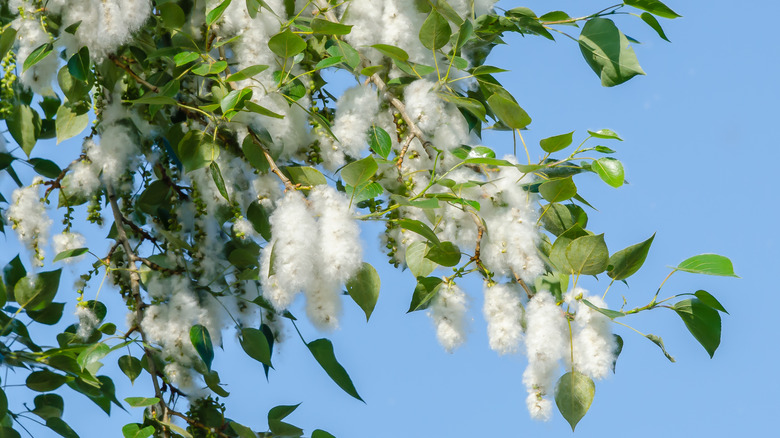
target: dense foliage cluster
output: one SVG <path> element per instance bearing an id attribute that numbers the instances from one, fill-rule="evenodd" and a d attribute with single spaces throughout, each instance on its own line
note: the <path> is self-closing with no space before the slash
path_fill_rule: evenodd
<path id="1" fill-rule="evenodd" d="M 112 404 L 145 408 L 143 416 L 123 429 L 124 436 L 256 437 L 259 433 L 230 419 L 216 397 L 228 396 L 212 363 L 216 347 L 234 329 L 245 352 L 269 373 L 274 349 L 297 319 L 288 308 L 302 293 L 308 319 L 322 331 L 338 329 L 342 301 L 351 297 L 370 319 L 381 282 L 375 268 L 363 261 L 363 242 L 374 245 L 372 236 L 361 236 L 358 221 L 381 221 L 386 227 L 380 238 L 390 263 L 417 278 L 408 311 L 428 310 L 441 346 L 451 352 L 466 341 L 468 305 L 481 301 L 491 348 L 500 354 L 526 353 L 528 364 L 523 375 L 531 417 L 549 420 L 555 404 L 573 428 L 589 409 L 596 381 L 612 372 L 624 341 L 610 329 L 628 315 L 663 307 L 675 311 L 711 356 L 720 342 L 720 303 L 705 290 L 658 300 L 634 309 L 610 310 L 603 296 L 577 286 L 581 275 L 624 281 L 642 266 L 653 238 L 610 254 L 603 236 L 587 229 L 589 204 L 574 182 L 580 174 L 595 173 L 612 188 L 624 184 L 624 171 L 612 148 L 594 143 L 622 141 L 612 130 L 589 131 L 574 147 L 574 132 L 547 137 L 536 149 L 524 142 L 522 132 L 532 119 L 497 79 L 504 70 L 489 64 L 491 50 L 512 33 L 552 39 L 555 34 L 572 39 L 604 86 L 615 86 L 643 73 L 629 41 L 611 18 L 634 14 L 667 39 L 656 17 L 671 19 L 679 15 L 658 0 L 628 0 L 582 18 L 557 11 L 539 15 L 524 7 L 501 10 L 490 0 L 5 0 L 0 2 L 1 114 L 9 131 L 0 144 L 0 170 L 20 187 L 0 200 L 3 233 L 14 232 L 28 252 L 7 261 L 0 283 L 0 360 L 35 393 L 32 410 L 19 412 L 0 390 L 3 436 L 18 436 L 26 421 L 38 421 L 64 437 L 78 436 L 62 419 L 63 400 L 55 391 L 64 384 L 83 394 L 108 413 Z M 71 287 L 59 287 L 63 263 L 90 261 L 77 283 L 76 322 L 57 335 L 55 346 L 39 346 L 33 339 L 38 324 L 53 325 L 74 314 L 65 304 Z M 336 357 L 332 343 L 324 338 L 305 343 L 315 359 L 344 391 L 359 399 L 358 390 Z M 130 382 L 143 375 L 152 381 L 154 393 L 120 402 L 114 395 L 114 380 L 98 373 L 105 360 L 115 360 Z M 734 276 L 729 259 L 706 253 L 688 259 L 672 271 Z M 110 279 L 127 304 L 127 321 L 109 321 L 106 306 L 96 299 L 101 277 Z M 504 130 L 523 145 L 519 156 L 498 157 L 481 139 L 483 129 Z M 59 165 L 35 144 L 54 137 L 58 143 L 76 137 L 84 140 L 80 154 Z M 283 405 L 269 411 L 267 436 L 302 436 L 303 430 L 283 421 L 295 408 Z M 462 289 L 458 282 L 468 275 L 484 279 L 483 292 Z M 86 237 L 102 225 L 108 231 L 107 246 L 88 244 Z M 15 170 L 26 164 L 39 175 L 23 182 Z M 86 211 L 89 223 L 74 221 L 75 212 Z M 659 337 L 642 334 L 667 353 Z M 332 436 L 316 429 L 311 437 Z"/>

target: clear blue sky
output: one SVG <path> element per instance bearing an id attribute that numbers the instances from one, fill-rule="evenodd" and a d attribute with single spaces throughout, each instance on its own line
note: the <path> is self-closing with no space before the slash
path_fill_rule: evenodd
<path id="1" fill-rule="evenodd" d="M 774 329 L 776 288 L 769 275 L 780 261 L 780 240 L 772 228 L 780 215 L 775 167 L 780 157 L 772 132 L 778 113 L 774 104 L 780 95 L 774 72 L 780 67 L 780 54 L 773 31 L 762 18 L 780 16 L 780 6 L 773 2 L 753 2 L 750 15 L 726 1 L 688 2 L 670 0 L 666 3 L 685 18 L 661 21 L 672 44 L 665 42 L 635 17 L 618 17 L 619 27 L 644 44 L 633 46 L 647 75 L 615 88 L 604 88 L 582 59 L 576 43 L 560 36 L 557 43 L 534 37 L 509 39 L 510 46 L 495 50 L 491 63 L 513 71 L 498 76 L 533 118 L 525 141 L 536 146 L 541 138 L 575 130 L 580 139 L 587 129 L 613 128 L 626 142 L 611 144 L 626 167 L 628 185 L 614 190 L 592 176 L 579 179 L 584 194 L 599 211 L 591 213 L 589 229 L 607 232 L 606 240 L 612 252 L 658 233 L 643 270 L 630 279 L 630 288 L 616 284 L 607 296 L 610 306 L 618 308 L 624 295 L 630 306 L 646 304 L 670 267 L 695 254 L 711 252 L 730 256 L 741 279 L 676 274 L 665 286 L 662 296 L 705 289 L 717 297 L 731 314 L 724 316 L 721 346 L 711 360 L 673 312 L 661 308 L 628 322 L 644 332 L 660 335 L 678 363 L 669 363 L 651 342 L 619 326 L 615 329 L 626 341 L 615 375 L 598 383 L 593 407 L 577 428 L 577 437 L 735 436 L 770 435 L 779 405 L 780 380 L 775 377 L 780 350 Z M 308 431 L 320 427 L 340 438 L 518 436 L 570 436 L 570 428 L 558 413 L 548 424 L 531 421 L 526 410 L 522 373 L 526 365 L 523 356 L 499 357 L 488 348 L 481 308 L 481 283 L 464 284 L 472 296 L 472 328 L 468 344 L 449 355 L 438 346 L 432 324 L 424 313 L 406 314 L 413 287 L 411 274 L 392 269 L 378 249 L 377 228 L 364 227 L 363 238 L 370 249 L 366 259 L 379 269 L 383 284 L 376 311 L 367 325 L 359 307 L 348 301 L 341 330 L 331 335 L 338 358 L 350 373 L 366 405 L 351 398 L 330 381 L 292 332 L 275 356 L 276 369 L 267 383 L 260 365 L 243 355 L 234 339 L 228 337 L 214 364 L 229 385 L 228 414 L 240 422 L 264 430 L 266 413 L 273 405 L 304 403 L 288 420 Z M 140 417 L 137 409 L 131 417 L 118 410 L 110 419 L 88 400 L 75 396 L 67 399 L 66 415 L 83 437 L 119 436 L 121 425 Z M 529 6 L 538 14 L 557 9 L 583 16 L 610 2 L 536 1 L 499 3 L 500 7 Z M 17 253 L 15 238 L 11 236 L 1 242 L 0 265 Z M 486 138 L 486 145 L 511 154 L 511 138 Z M 144 395 L 145 380 L 133 388 L 120 384 L 118 397 Z M 303 321 L 300 328 L 308 341 L 323 336 Z M 585 282 L 587 289 L 602 291 L 607 283 Z M 9 180 L 2 181 L 3 193 L 9 198 Z M 107 360 L 109 373 L 116 376 L 114 361 Z"/>

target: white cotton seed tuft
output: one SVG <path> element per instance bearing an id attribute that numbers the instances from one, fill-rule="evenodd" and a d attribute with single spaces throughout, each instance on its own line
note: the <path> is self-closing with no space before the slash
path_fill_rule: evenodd
<path id="1" fill-rule="evenodd" d="M 318 217 L 318 240 L 320 256 L 319 271 L 321 276 L 327 280 L 339 284 L 343 284 L 358 272 L 362 264 L 362 245 L 359 238 L 360 230 L 353 216 L 348 198 L 334 188 L 326 185 L 319 185 L 312 190 L 309 197 L 313 211 Z"/>
<path id="2" fill-rule="evenodd" d="M 317 223 L 309 211 L 303 195 L 296 191 L 288 191 L 280 201 L 270 220 L 273 239 L 263 250 L 261 261 L 261 279 L 264 289 L 264 295 L 277 310 L 287 309 L 298 292 L 312 289 L 317 283 L 316 270 L 312 268 L 321 262 L 316 251 L 312 251 L 312 243 L 316 243 L 318 239 Z M 270 266 L 272 253 L 274 257 L 274 265 Z M 274 273 L 270 275 L 272 268 Z"/>
<path id="3" fill-rule="evenodd" d="M 574 360 L 574 369 L 594 379 L 602 379 L 608 376 L 615 358 L 615 340 L 611 330 L 611 320 L 601 313 L 592 309 L 578 301 L 576 309 L 576 315 L 573 322 L 574 338 L 573 354 Z M 575 288 L 572 292 L 575 296 L 580 294 L 595 306 L 604 308 L 608 307 L 599 296 L 588 296 L 582 288 Z"/>
<path id="4" fill-rule="evenodd" d="M 529 394 L 527 399 L 528 409 L 533 419 L 548 420 L 551 416 L 552 405 L 547 398 L 552 394 L 554 374 L 559 370 L 559 361 L 570 353 L 569 332 L 568 324 L 561 308 L 557 306 L 551 294 L 546 291 L 540 291 L 528 302 L 526 316 L 527 328 L 525 341 L 528 364 L 523 374 L 523 381 Z"/>
<path id="5" fill-rule="evenodd" d="M 75 314 L 79 321 L 76 335 L 82 340 L 85 341 L 90 337 L 100 322 L 97 316 L 93 310 L 85 306 L 77 305 L 76 307 Z"/>
<path id="6" fill-rule="evenodd" d="M 484 302 L 483 313 L 486 320 L 490 348 L 502 355 L 516 353 L 523 338 L 523 330 L 522 326 L 523 310 L 520 293 L 515 286 L 508 284 L 497 284 L 490 286 L 486 285 L 484 291 Z"/>
<path id="7" fill-rule="evenodd" d="M 358 159 L 366 148 L 368 138 L 367 133 L 379 109 L 379 99 L 375 90 L 368 86 L 359 85 L 346 90 L 338 102 L 332 130 L 338 142 L 330 138 L 323 139 L 322 156 L 326 168 L 335 169 L 345 164 L 344 155 Z"/>
<path id="8" fill-rule="evenodd" d="M 437 338 L 439 342 L 446 351 L 450 353 L 460 346 L 466 341 L 467 329 L 467 324 L 466 315 L 468 303 L 467 295 L 454 283 L 443 286 L 431 303 L 428 314 L 431 318 L 435 326 Z"/>
<path id="9" fill-rule="evenodd" d="M 49 217 L 39 194 L 39 187 L 43 181 L 40 177 L 36 177 L 31 185 L 14 190 L 11 203 L 6 212 L 6 217 L 11 224 L 21 242 L 36 255 L 33 263 L 42 267 L 45 254 L 43 248 L 48 239 L 49 231 L 52 221 Z"/>
<path id="10" fill-rule="evenodd" d="M 487 226 L 487 231 L 482 247 L 482 260 L 489 269 L 499 275 L 513 278 L 518 277 L 527 283 L 533 283 L 535 278 L 543 273 L 545 269 L 544 264 L 539 256 L 537 246 L 541 237 L 537 226 L 538 215 L 534 208 L 535 197 L 523 189 L 523 184 L 530 181 L 513 166 L 502 167 L 494 179 L 484 186 L 485 196 L 489 198 L 483 205 L 481 212 Z M 505 159 L 515 162 L 513 157 L 505 157 Z"/>
<path id="11" fill-rule="evenodd" d="M 57 2 L 62 15 L 62 26 L 66 27 L 82 21 L 73 35 L 63 33 L 66 44 L 76 50 L 83 46 L 88 46 L 91 58 L 97 61 L 101 61 L 120 47 L 131 40 L 133 34 L 138 31 L 150 16 L 152 9 L 150 0 L 68 0 Z"/>

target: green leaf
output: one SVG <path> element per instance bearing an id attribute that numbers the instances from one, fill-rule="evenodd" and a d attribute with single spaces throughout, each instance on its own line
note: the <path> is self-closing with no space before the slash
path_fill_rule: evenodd
<path id="1" fill-rule="evenodd" d="M 266 70 L 270 66 L 264 65 L 255 65 L 243 69 L 227 77 L 225 81 L 231 82 L 240 81 L 248 79 L 253 77 L 262 72 Z"/>
<path id="2" fill-rule="evenodd" d="M 655 236 L 655 232 L 650 238 L 640 243 L 628 247 L 617 252 L 610 257 L 608 263 L 608 276 L 615 280 L 623 280 L 629 277 L 638 271 L 644 263 Z"/>
<path id="3" fill-rule="evenodd" d="M 53 179 L 58 177 L 62 171 L 57 164 L 52 161 L 47 159 L 37 158 L 32 158 L 27 161 L 33 165 L 33 170 L 40 175 Z"/>
<path id="4" fill-rule="evenodd" d="M 57 292 L 61 273 L 61 269 L 54 271 L 41 272 L 36 275 L 32 273 L 19 281 L 14 288 L 14 292 L 15 298 L 19 305 L 27 310 L 40 310 L 51 304 Z"/>
<path id="5" fill-rule="evenodd" d="M 26 154 L 28 158 L 41 132 L 42 123 L 40 117 L 37 112 L 27 105 L 14 105 L 5 120 L 9 131 L 13 138 Z"/>
<path id="6" fill-rule="evenodd" d="M 625 0 L 624 4 L 649 12 L 658 16 L 671 19 L 682 17 L 659 0 Z"/>
<path id="7" fill-rule="evenodd" d="M 77 357 L 77 361 L 82 371 L 87 370 L 91 375 L 96 375 L 97 371 L 104 365 L 100 361 L 111 352 L 111 348 L 104 343 L 100 342 L 89 346 L 82 350 Z"/>
<path id="8" fill-rule="evenodd" d="M 539 192 L 542 196 L 542 197 L 550 202 L 561 202 L 569 199 L 576 195 L 577 191 L 577 188 L 571 177 L 560 179 L 545 182 L 539 186 Z"/>
<path id="9" fill-rule="evenodd" d="M 501 121 L 510 128 L 515 129 L 523 129 L 533 121 L 528 114 L 515 102 L 508 98 L 496 93 L 492 95 L 488 98 L 487 102 L 493 112 L 498 118 Z"/>
<path id="10" fill-rule="evenodd" d="M 178 103 L 175 99 L 169 96 L 154 94 L 156 93 L 147 93 L 147 94 L 137 99 L 131 101 L 129 102 L 133 104 L 162 105 L 177 105 Z"/>
<path id="11" fill-rule="evenodd" d="M 587 132 L 593 137 L 603 139 L 613 139 L 623 141 L 623 139 L 615 132 L 609 129 L 601 129 L 597 131 L 593 131 L 589 130 Z"/>
<path id="12" fill-rule="evenodd" d="M 363 262 L 360 270 L 351 278 L 346 283 L 346 289 L 351 297 L 360 307 L 364 312 L 368 321 L 376 305 L 380 290 L 381 280 L 375 268 L 369 263 Z"/>
<path id="13" fill-rule="evenodd" d="M 682 300 L 671 307 L 681 318 L 690 332 L 694 337 L 705 349 L 712 358 L 720 343 L 721 331 L 721 319 L 718 311 L 697 298 Z"/>
<path id="14" fill-rule="evenodd" d="M 0 59 L 5 58 L 6 54 L 11 49 L 14 44 L 16 40 L 17 31 L 11 27 L 7 27 L 0 37 Z"/>
<path id="15" fill-rule="evenodd" d="M 245 108 L 250 111 L 261 115 L 278 119 L 282 119 L 286 116 L 276 113 L 262 106 L 251 101 L 245 101 L 244 104 Z"/>
<path id="16" fill-rule="evenodd" d="M 79 113 L 73 110 L 70 106 L 66 104 L 59 107 L 55 123 L 57 139 L 57 145 L 63 141 L 78 135 L 85 130 L 89 122 L 89 116 L 87 112 Z"/>
<path id="17" fill-rule="evenodd" d="M 226 9 L 230 4 L 232 0 L 224 0 L 218 5 L 213 9 L 207 13 L 206 18 L 206 26 L 210 27 L 220 18 Z"/>
<path id="18" fill-rule="evenodd" d="M 440 98 L 455 105 L 462 109 L 467 111 L 482 121 L 486 121 L 486 111 L 484 105 L 476 99 L 468 98 L 446 93 L 437 93 Z"/>
<path id="19" fill-rule="evenodd" d="M 53 50 L 53 44 L 49 42 L 39 46 L 30 53 L 25 60 L 23 64 L 23 68 L 22 72 L 24 72 L 42 60 L 50 54 Z"/>
<path id="20" fill-rule="evenodd" d="M 602 85 L 608 87 L 614 86 L 627 81 L 637 75 L 645 75 L 639 64 L 635 54 L 626 37 L 611 20 L 603 18 L 592 18 L 584 25 L 579 40 L 581 51 L 586 61 L 596 74 L 600 76 Z"/>
<path id="21" fill-rule="evenodd" d="M 385 159 L 387 159 L 392 149 L 392 140 L 388 133 L 382 128 L 373 124 L 369 131 L 369 140 L 368 142 L 371 149 L 380 156 Z"/>
<path id="22" fill-rule="evenodd" d="M 360 54 L 350 45 L 344 41 L 340 40 L 335 40 L 335 44 L 331 45 L 327 50 L 330 55 L 336 57 L 342 56 L 345 61 L 345 64 L 354 70 L 360 64 Z"/>
<path id="23" fill-rule="evenodd" d="M 438 12 L 434 10 L 431 12 L 423 23 L 419 32 L 419 38 L 424 47 L 430 50 L 437 50 L 445 46 L 449 41 L 452 32 L 448 21 Z"/>
<path id="24" fill-rule="evenodd" d="M 80 26 L 82 22 L 82 20 L 80 20 L 68 26 L 64 29 L 65 32 L 70 34 L 74 36 L 76 32 Z"/>
<path id="25" fill-rule="evenodd" d="M 318 34 L 339 35 L 346 35 L 350 33 L 353 26 L 351 25 L 346 25 L 339 23 L 335 23 L 318 17 L 312 20 L 310 25 L 313 32 Z"/>
<path id="26" fill-rule="evenodd" d="M 211 162 L 210 166 L 209 166 L 212 178 L 219 192 L 230 205 L 230 200 L 229 196 L 220 168 L 216 162 Z"/>
<path id="27" fill-rule="evenodd" d="M 139 424 L 135 423 L 130 423 L 123 426 L 122 431 L 124 438 L 147 438 L 153 435 L 155 431 L 154 426 L 150 425 L 142 429 L 140 428 Z"/>
<path id="28" fill-rule="evenodd" d="M 611 186 L 616 188 L 622 186 L 624 182 L 624 169 L 622 164 L 619 160 L 609 157 L 604 157 L 593 161 L 591 164 L 592 168 L 599 176 L 602 180 Z"/>
<path id="29" fill-rule="evenodd" d="M 190 340 L 196 351 L 201 359 L 205 363 L 208 370 L 211 371 L 211 367 L 214 357 L 214 352 L 211 337 L 206 327 L 200 324 L 196 324 L 191 327 L 190 332 Z"/>
<path id="30" fill-rule="evenodd" d="M 307 45 L 305 40 L 287 28 L 283 31 L 271 37 L 268 43 L 268 46 L 273 53 L 282 58 L 292 57 L 304 51 Z"/>
<path id="31" fill-rule="evenodd" d="M 489 158 L 469 158 L 463 161 L 466 164 L 480 164 L 494 166 L 515 166 L 510 161 L 505 160 L 493 158 Z"/>
<path id="32" fill-rule="evenodd" d="M 571 371 L 563 375 L 558 381 L 555 388 L 555 400 L 560 412 L 570 425 L 573 431 L 578 423 L 585 415 L 589 409 L 595 395 L 595 384 L 589 377 L 577 371 Z"/>
<path id="33" fill-rule="evenodd" d="M 424 237 L 435 244 L 435 245 L 439 245 L 441 243 L 439 239 L 433 231 L 429 226 L 422 222 L 417 220 L 409 219 L 403 218 L 405 219 L 399 219 L 395 222 L 403 228 L 414 232 Z"/>
<path id="34" fill-rule="evenodd" d="M 65 303 L 60 303 L 54 302 L 39 311 L 28 310 L 27 315 L 36 322 L 47 325 L 55 325 L 62 317 L 64 310 Z"/>
<path id="35" fill-rule="evenodd" d="M 61 417 L 64 410 L 64 402 L 62 397 L 57 394 L 42 394 L 34 397 L 34 404 L 35 408 L 32 412 L 44 419 L 52 417 Z"/>
<path id="36" fill-rule="evenodd" d="M 426 277 L 418 276 L 417 281 L 408 312 L 409 313 L 415 311 L 426 309 L 430 304 L 431 300 L 435 297 L 443 283 L 441 278 L 435 277 Z"/>
<path id="37" fill-rule="evenodd" d="M 187 431 L 181 427 L 168 421 L 157 420 L 162 424 L 168 428 L 172 431 L 184 438 L 193 438 L 193 436 Z"/>
<path id="38" fill-rule="evenodd" d="M 694 295 L 704 304 L 717 310 L 728 314 L 728 313 L 718 300 L 713 296 L 707 292 L 703 290 L 698 290 Z"/>
<path id="39" fill-rule="evenodd" d="M 0 389 L 0 419 L 4 419 L 6 416 L 8 412 L 8 402 L 7 397 L 4 391 L 5 390 Z"/>
<path id="40" fill-rule="evenodd" d="M 648 334 L 650 335 L 646 335 L 646 338 L 650 340 L 658 346 L 662 351 L 666 358 L 672 362 L 675 362 L 675 359 L 669 354 L 665 348 L 662 338 L 652 334 Z"/>
<path id="41" fill-rule="evenodd" d="M 333 350 L 333 346 L 330 340 L 323 338 L 308 343 L 307 346 L 317 361 L 335 383 L 351 396 L 361 401 L 363 401 L 356 390 L 351 379 L 346 371 L 336 358 Z"/>
<path id="42" fill-rule="evenodd" d="M 195 61 L 201 58 L 200 57 L 199 53 L 187 51 L 181 52 L 176 54 L 173 59 L 176 66 L 178 67 Z M 165 4 L 171 4 L 170 2 Z"/>
<path id="43" fill-rule="evenodd" d="M 186 17 L 184 12 L 181 7 L 174 2 L 168 2 L 157 6 L 162 20 L 163 27 L 169 29 L 173 30 L 182 28 L 186 21 Z"/>
<path id="44" fill-rule="evenodd" d="M 220 73 L 226 69 L 228 65 L 226 61 L 217 61 L 213 63 L 203 63 L 196 67 L 191 70 L 192 73 L 198 75 L 202 76 L 215 75 Z"/>
<path id="45" fill-rule="evenodd" d="M 121 370 L 130 380 L 132 385 L 134 381 L 140 374 L 142 370 L 142 365 L 139 359 L 129 355 L 123 355 L 118 360 L 118 365 Z"/>
<path id="46" fill-rule="evenodd" d="M 231 111 L 237 111 L 243 108 L 245 102 L 250 100 L 253 94 L 252 89 L 247 87 L 239 90 L 234 90 L 229 93 L 221 100 L 220 105 L 222 111 L 226 116 Z"/>
<path id="47" fill-rule="evenodd" d="M 363 68 L 360 72 L 361 75 L 366 76 L 370 76 L 383 70 L 387 67 L 383 65 L 373 65 L 375 66 L 370 66 Z"/>
<path id="48" fill-rule="evenodd" d="M 319 429 L 317 429 L 312 432 L 311 437 L 312 438 L 334 438 L 336 437 L 326 431 Z"/>
<path id="49" fill-rule="evenodd" d="M 559 235 L 553 244 L 549 256 L 551 262 L 561 272 L 569 273 L 573 271 L 573 269 L 570 265 L 566 256 L 566 250 L 569 244 L 574 240 L 580 237 L 590 235 L 580 226 L 575 224 L 574 226 Z"/>
<path id="50" fill-rule="evenodd" d="M 541 148 L 546 152 L 551 153 L 559 151 L 567 147 L 572 144 L 574 130 L 572 132 L 542 139 L 540 143 Z"/>
<path id="51" fill-rule="evenodd" d="M 68 250 L 58 253 L 52 261 L 52 262 L 56 262 L 65 259 L 79 256 L 85 254 L 90 250 L 87 248 L 78 248 L 74 249 Z"/>
<path id="52" fill-rule="evenodd" d="M 583 228 L 587 227 L 588 219 L 587 214 L 580 206 L 573 204 L 567 204 L 551 203 L 546 209 L 546 211 L 542 217 L 543 226 L 554 235 L 558 236 L 576 224 Z"/>
<path id="53" fill-rule="evenodd" d="M 252 224 L 254 229 L 267 241 L 271 241 L 271 234 L 270 215 L 262 204 L 255 200 L 247 209 L 247 218 Z"/>
<path id="54" fill-rule="evenodd" d="M 670 42 L 658 20 L 652 14 L 645 12 L 640 15 L 641 19 L 646 23 L 653 29 L 654 29 L 661 38 L 669 42 Z"/>
<path id="55" fill-rule="evenodd" d="M 30 389 L 37 392 L 51 392 L 74 378 L 67 376 L 55 373 L 48 370 L 42 370 L 40 371 L 35 371 L 28 376 L 26 380 L 26 386 Z"/>
<path id="56" fill-rule="evenodd" d="M 417 277 L 424 277 L 430 274 L 438 266 L 431 260 L 426 258 L 425 256 L 428 250 L 427 242 L 415 242 L 407 247 L 405 254 L 405 262 L 414 276 Z"/>
<path id="57" fill-rule="evenodd" d="M 55 432 L 59 435 L 66 438 L 79 438 L 79 436 L 65 421 L 58 417 L 51 417 L 46 420 L 46 426 Z"/>
<path id="58" fill-rule="evenodd" d="M 91 82 L 91 60 L 89 54 L 89 50 L 87 46 L 83 47 L 69 59 L 67 65 L 69 72 L 75 79 L 86 82 Z"/>
<path id="59" fill-rule="evenodd" d="M 288 174 L 293 183 L 302 185 L 303 186 L 309 186 L 324 185 L 328 183 L 324 175 L 318 170 L 312 167 L 304 166 L 286 166 L 282 170 Z"/>
<path id="60" fill-rule="evenodd" d="M 258 435 L 249 428 L 233 421 L 230 421 L 230 426 L 233 430 L 238 436 L 240 438 L 257 438 Z"/>
<path id="61" fill-rule="evenodd" d="M 297 427 L 281 421 L 297 409 L 301 404 L 296 405 L 282 405 L 272 408 L 268 413 L 268 420 L 269 428 L 274 436 L 285 437 L 299 437 L 303 434 L 303 430 Z"/>
<path id="62" fill-rule="evenodd" d="M 609 257 L 609 253 L 604 238 L 604 234 L 598 235 L 590 235 L 577 238 L 568 245 L 565 252 L 568 261 L 572 269 L 572 274 L 592 275 L 596 275 L 604 271 L 607 267 Z"/>
<path id="63" fill-rule="evenodd" d="M 452 242 L 445 241 L 440 243 L 439 245 L 434 245 L 429 247 L 425 255 L 426 258 L 442 266 L 449 267 L 453 267 L 457 265 L 461 258 L 461 253 L 459 248 Z"/>
<path id="64" fill-rule="evenodd" d="M 473 35 L 474 31 L 473 26 L 471 20 L 464 20 L 460 25 L 455 45 L 456 45 L 456 49 L 460 50 Z"/>
<path id="65" fill-rule="evenodd" d="M 355 187 L 370 180 L 376 173 L 378 169 L 378 165 L 376 161 L 371 155 L 365 158 L 351 163 L 345 166 L 341 171 L 341 176 L 345 183 Z"/>
<path id="66" fill-rule="evenodd" d="M 67 66 L 65 66 L 59 70 L 57 78 L 61 89 L 70 103 L 71 102 L 78 102 L 87 98 L 91 87 L 89 83 L 77 79 L 72 76 Z"/>
<path id="67" fill-rule="evenodd" d="M 273 368 L 271 361 L 271 350 L 267 339 L 261 330 L 252 328 L 244 328 L 241 330 L 240 343 L 245 352 L 252 358 L 272 368 Z"/>
<path id="68" fill-rule="evenodd" d="M 687 259 L 679 264 L 675 269 L 681 271 L 699 274 L 722 276 L 727 276 L 739 278 L 734 272 L 732 262 L 726 257 L 715 254 L 702 254 Z"/>
<path id="69" fill-rule="evenodd" d="M 154 405 L 160 402 L 160 398 L 154 397 L 149 398 L 147 397 L 128 397 L 124 399 L 130 406 L 135 407 L 145 407 Z"/>
<path id="70" fill-rule="evenodd" d="M 210 137 L 204 136 L 202 131 L 195 130 L 191 130 L 187 132 L 178 145 L 177 155 L 180 159 L 185 169 L 188 173 L 201 168 L 209 166 L 219 155 L 220 150 Z"/>
<path id="71" fill-rule="evenodd" d="M 583 299 L 582 302 L 584 304 L 588 307 L 601 313 L 611 319 L 613 319 L 626 316 L 626 313 L 605 308 L 598 307 L 593 304 L 587 300 Z"/>
<path id="72" fill-rule="evenodd" d="M 402 62 L 406 62 L 409 60 L 409 56 L 407 52 L 401 48 L 390 45 L 382 44 L 376 44 L 371 46 L 373 48 L 377 50 L 384 55 L 394 60 Z"/>

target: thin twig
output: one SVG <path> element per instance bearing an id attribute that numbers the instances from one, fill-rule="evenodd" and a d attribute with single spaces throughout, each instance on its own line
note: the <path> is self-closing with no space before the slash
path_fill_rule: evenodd
<path id="1" fill-rule="evenodd" d="M 139 83 L 143 85 L 153 92 L 158 93 L 160 92 L 160 88 L 152 84 L 143 79 L 138 75 L 126 64 L 122 62 L 119 58 L 114 55 L 109 55 L 109 59 L 111 59 L 116 65 L 124 70 L 129 74 Z"/>
<path id="2" fill-rule="evenodd" d="M 159 399 L 159 404 L 163 414 L 163 418 L 167 421 L 169 409 L 163 400 L 162 394 L 157 377 L 157 372 L 152 352 L 145 332 L 141 329 L 139 325 L 143 319 L 145 303 L 143 301 L 140 291 L 140 276 L 136 269 L 129 269 L 131 293 L 136 304 L 135 314 L 137 330 L 141 335 L 145 356 L 147 356 L 149 369 L 156 397 Z M 123 225 L 126 220 L 122 214 L 117 201 L 117 197 L 111 184 L 106 182 L 106 193 L 112 210 L 117 231 L 117 239 L 122 245 L 129 263 L 134 268 L 136 262 L 140 260 L 133 250 Z M 165 437 L 170 436 L 166 430 Z"/>
<path id="3" fill-rule="evenodd" d="M 295 190 L 295 186 L 290 180 L 279 168 L 275 162 L 269 151 L 265 148 L 262 142 L 254 131 L 250 128 L 249 132 L 253 140 L 258 147 L 260 147 L 266 159 L 269 164 L 270 169 L 283 183 L 287 191 L 288 190 Z"/>

